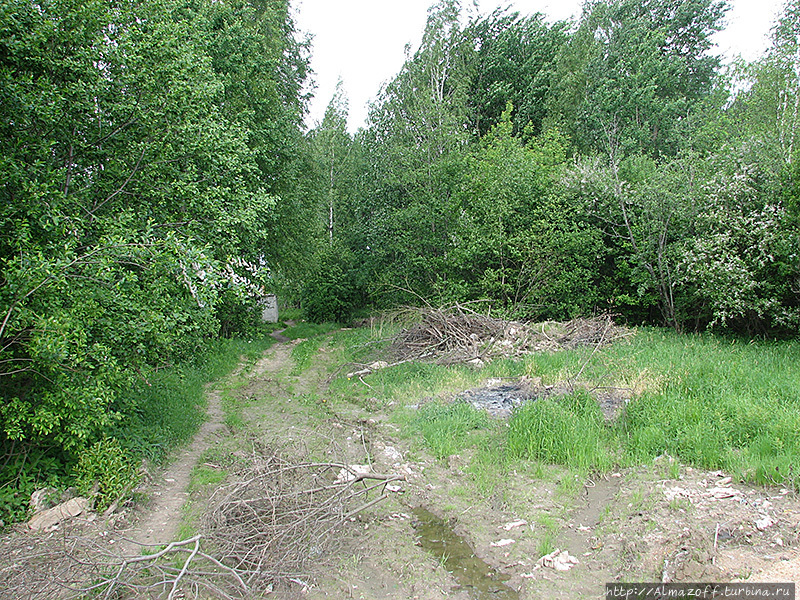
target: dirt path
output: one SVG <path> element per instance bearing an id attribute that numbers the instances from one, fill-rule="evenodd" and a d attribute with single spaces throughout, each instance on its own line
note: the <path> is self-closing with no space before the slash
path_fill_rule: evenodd
<path id="1" fill-rule="evenodd" d="M 157 474 L 147 490 L 150 500 L 136 517 L 133 528 L 125 532 L 119 551 L 123 554 L 138 554 L 140 546 L 154 546 L 163 545 L 176 540 L 181 520 L 181 511 L 188 498 L 191 473 L 203 453 L 223 439 L 227 432 L 224 413 L 221 406 L 222 392 L 212 384 L 206 386 L 207 418 L 189 445 L 183 449 L 168 467 Z M 288 338 L 281 334 L 283 329 L 270 334 L 279 342 L 255 366 L 253 372 L 254 376 L 262 376 L 280 371 L 289 357 Z"/>
<path id="2" fill-rule="evenodd" d="M 190 445 L 181 450 L 175 460 L 163 471 L 157 474 L 147 491 L 151 498 L 150 502 L 146 505 L 136 521 L 133 529 L 125 533 L 125 539 L 134 543 L 124 543 L 121 547 L 124 554 L 129 554 L 140 545 L 162 545 L 175 540 L 181 518 L 181 511 L 189 495 L 188 490 L 191 472 L 200 457 L 208 448 L 221 439 L 225 432 L 224 415 L 221 406 L 221 392 L 210 385 L 206 390 L 208 418 L 203 424 Z"/>

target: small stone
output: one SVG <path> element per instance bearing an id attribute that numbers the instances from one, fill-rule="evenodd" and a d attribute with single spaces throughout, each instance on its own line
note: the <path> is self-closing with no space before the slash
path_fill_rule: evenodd
<path id="1" fill-rule="evenodd" d="M 510 545 L 515 543 L 515 540 L 511 539 L 503 539 L 490 543 L 491 548 L 492 547 L 502 547 Z"/>
<path id="2" fill-rule="evenodd" d="M 767 529 L 775 524 L 775 522 L 772 518 L 767 515 L 761 515 L 760 518 L 755 521 L 755 525 L 758 530 L 763 531 Z"/>
<path id="3" fill-rule="evenodd" d="M 402 454 L 398 450 L 392 446 L 386 446 L 383 448 L 383 452 L 386 458 L 393 464 L 397 464 L 402 462 L 403 458 Z"/>
<path id="4" fill-rule="evenodd" d="M 36 531 L 46 529 L 50 529 L 56 526 L 61 522 L 79 515 L 83 512 L 88 510 L 90 504 L 88 499 L 80 497 L 74 498 L 47 510 L 39 512 L 32 517 L 28 523 L 28 527 L 32 530 Z"/>
<path id="5" fill-rule="evenodd" d="M 663 492 L 667 500 L 671 501 L 678 497 L 689 497 L 690 495 L 686 489 L 676 486 L 670 488 L 664 489 Z"/>
<path id="6" fill-rule="evenodd" d="M 708 494 L 712 496 L 716 499 L 722 499 L 731 498 L 735 496 L 740 493 L 738 490 L 732 488 L 722 487 L 714 487 L 709 490 Z"/>
<path id="7" fill-rule="evenodd" d="M 504 530 L 509 531 L 512 529 L 520 527 L 526 525 L 527 521 L 523 519 L 519 519 L 505 524 L 502 527 Z"/>
<path id="8" fill-rule="evenodd" d="M 579 563 L 576 557 L 570 555 L 567 550 L 557 549 L 551 553 L 540 558 L 537 563 L 539 566 L 551 568 L 557 571 L 567 571 Z"/>

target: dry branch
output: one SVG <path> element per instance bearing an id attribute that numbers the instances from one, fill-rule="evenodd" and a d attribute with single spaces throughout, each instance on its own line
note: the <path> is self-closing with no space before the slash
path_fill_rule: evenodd
<path id="1" fill-rule="evenodd" d="M 396 335 L 389 348 L 391 354 L 398 359 L 397 364 L 411 360 L 432 360 L 440 364 L 466 363 L 478 359 L 513 358 L 534 352 L 559 350 L 569 348 L 604 345 L 622 337 L 630 336 L 630 331 L 615 324 L 610 314 L 588 318 L 576 319 L 563 323 L 550 322 L 535 324 L 497 319 L 477 312 L 462 305 L 457 304 L 446 308 L 433 308 L 429 307 L 404 309 L 404 317 L 412 323 Z"/>
<path id="2" fill-rule="evenodd" d="M 317 570 L 342 538 L 342 532 L 356 515 L 385 498 L 383 489 L 387 483 L 403 478 L 396 475 L 362 473 L 343 463 L 290 463 L 276 453 L 267 456 L 262 453 L 255 461 L 252 473 L 216 490 L 202 528 L 221 560 L 242 574 L 249 586 L 262 590 L 273 584 L 304 577 Z"/>
<path id="3" fill-rule="evenodd" d="M 385 484 L 404 478 L 400 475 L 364 473 L 344 463 L 292 462 L 271 449 L 256 444 L 252 457 L 240 464 L 227 485 L 220 487 L 212 496 L 199 534 L 161 547 L 149 547 L 126 540 L 147 553 L 128 556 L 117 555 L 105 539 L 87 525 L 70 524 L 60 531 L 48 534 L 21 533 L 4 538 L 2 549 L 5 559 L 0 567 L 0 597 L 24 600 L 68 600 L 87 597 L 173 600 L 177 598 L 217 598 L 229 600 L 259 597 L 278 587 L 307 579 L 320 569 L 346 536 L 347 529 L 356 516 L 385 498 Z"/>

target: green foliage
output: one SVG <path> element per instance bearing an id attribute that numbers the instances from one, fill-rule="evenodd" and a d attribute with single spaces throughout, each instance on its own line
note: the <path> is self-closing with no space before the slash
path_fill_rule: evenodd
<path id="1" fill-rule="evenodd" d="M 133 489 L 139 479 L 137 464 L 131 455 L 114 438 L 106 438 L 95 443 L 81 454 L 75 470 L 76 485 L 80 494 L 89 497 L 93 497 L 95 510 L 101 512 Z"/>
<path id="2" fill-rule="evenodd" d="M 339 221 L 346 219 L 346 208 L 351 202 L 351 196 L 356 192 L 353 179 L 356 175 L 354 168 L 356 157 L 353 151 L 353 141 L 347 131 L 348 102 L 340 79 L 321 124 L 309 134 L 312 155 L 318 170 L 317 176 L 322 188 L 320 194 L 323 198 L 321 209 L 322 215 L 321 222 L 325 224 L 329 244 L 333 244 L 334 238 L 338 241 L 342 237 L 339 231 Z"/>
<path id="3" fill-rule="evenodd" d="M 694 0 L 687 2 L 664 0 L 642 3 L 635 0 L 607 0 L 587 4 L 578 29 L 569 43 L 561 46 L 551 118 L 564 123 L 580 152 L 587 154 L 599 151 L 617 160 L 630 152 L 654 156 L 675 154 L 679 146 L 675 136 L 677 125 L 710 90 L 720 61 L 707 52 L 712 47 L 711 34 L 720 29 L 726 4 L 712 0 Z"/>
<path id="4" fill-rule="evenodd" d="M 353 254 L 335 245 L 321 249 L 315 262 L 314 271 L 307 276 L 304 285 L 301 300 L 306 319 L 316 323 L 333 322 L 347 323 L 354 310 L 362 305 L 363 297 L 355 269 Z"/>
<path id="5" fill-rule="evenodd" d="M 38 488 L 46 487 L 63 488 L 71 481 L 63 458 L 41 448 L 19 445 L 8 448 L 3 458 L 4 462 L 0 480 L 0 528 L 25 520 L 29 515 L 31 494 Z"/>
<path id="6" fill-rule="evenodd" d="M 270 282 L 269 269 L 279 265 L 274 239 L 301 239 L 300 230 L 286 226 L 281 236 L 275 235 L 274 216 L 283 212 L 291 195 L 280 197 L 294 178 L 303 101 L 300 91 L 305 74 L 305 53 L 295 41 L 286 2 L 267 4 L 200 2 L 190 6 L 169 0 L 128 3 L 89 2 L 5 3 L 0 10 L 0 224 L 0 407 L 0 448 L 45 448 L 68 461 L 140 410 L 127 395 L 139 379 L 203 351 L 206 341 L 220 333 L 254 333 L 254 300 Z M 280 246 L 282 261 L 297 257 Z"/>
<path id="7" fill-rule="evenodd" d="M 458 281 L 467 284 L 462 299 L 491 298 L 505 306 L 513 308 L 516 315 L 525 317 L 563 318 L 591 310 L 596 300 L 593 283 L 595 263 L 602 253 L 597 232 L 579 221 L 577 213 L 567 205 L 558 182 L 565 161 L 566 141 L 555 130 L 532 139 L 527 146 L 512 134 L 512 107 L 508 105 L 499 122 L 483 139 L 480 147 L 469 157 L 468 166 L 458 198 L 462 208 L 461 225 L 452 255 Z"/>
<path id="8" fill-rule="evenodd" d="M 761 334 L 772 331 L 796 331 L 800 326 L 800 304 L 792 283 L 800 273 L 800 264 L 797 257 L 797 231 L 785 209 L 780 203 L 759 199 L 746 172 L 727 173 L 722 168 L 714 180 L 715 192 L 708 200 L 705 211 L 698 217 L 696 224 L 698 235 L 686 242 L 679 266 L 682 282 L 689 284 L 700 304 L 708 311 L 709 326 L 726 326 L 753 334 Z"/>
<path id="9" fill-rule="evenodd" d="M 231 289 L 226 289 L 220 295 L 216 310 L 216 318 L 219 323 L 219 334 L 223 337 L 235 337 L 252 338 L 257 337 L 263 333 L 264 325 L 261 318 L 262 308 L 258 298 L 252 297 L 243 297 Z"/>
<path id="10" fill-rule="evenodd" d="M 551 26 L 546 25 L 543 14 L 536 14 L 524 17 L 507 9 L 498 9 L 489 15 L 478 19 L 466 29 L 465 35 L 472 38 L 477 49 L 471 76 L 470 104 L 475 113 L 473 117 L 479 135 L 486 135 L 502 118 L 502 114 L 509 103 L 518 108 L 514 116 L 514 129 L 517 134 L 538 134 L 542 132 L 553 87 L 557 57 L 568 40 L 566 23 L 557 23 Z"/>
<path id="11" fill-rule="evenodd" d="M 425 445 L 437 459 L 445 459 L 469 446 L 469 433 L 476 430 L 485 429 L 489 426 L 487 414 L 464 402 L 455 402 L 450 404 L 428 403 L 420 407 L 418 414 L 410 425 L 412 430 L 419 432 Z"/>
<path id="12" fill-rule="evenodd" d="M 608 469 L 613 463 L 608 446 L 609 437 L 604 424 L 603 417 L 594 398 L 584 391 L 580 390 L 560 399 L 542 399 L 527 403 L 514 413 L 509 423 L 507 447 L 510 455 L 516 458 L 528 458 L 565 466 L 583 471 Z"/>
<path id="13" fill-rule="evenodd" d="M 111 434 L 132 454 L 159 463 L 166 459 L 174 448 L 191 440 L 205 419 L 205 388 L 208 383 L 216 380 L 233 370 L 243 359 L 252 363 L 275 341 L 267 336 L 249 341 L 235 338 L 229 339 L 217 339 L 210 343 L 203 353 L 182 364 L 164 368 L 148 374 L 146 379 L 138 379 L 133 387 L 120 396 L 117 403 L 126 408 L 120 410 L 126 414 L 111 430 Z"/>

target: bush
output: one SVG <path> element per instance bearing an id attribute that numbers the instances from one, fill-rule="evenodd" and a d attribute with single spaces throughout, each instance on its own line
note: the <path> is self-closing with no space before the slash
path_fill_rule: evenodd
<path id="1" fill-rule="evenodd" d="M 216 317 L 219 322 L 219 332 L 222 337 L 229 338 L 236 336 L 247 338 L 252 338 L 258 336 L 263 324 L 261 320 L 262 307 L 258 303 L 257 299 L 251 297 L 243 298 L 232 290 L 226 290 L 220 295 L 219 302 L 216 308 Z"/>
<path id="2" fill-rule="evenodd" d="M 138 480 L 136 463 L 128 452 L 124 450 L 115 438 L 107 438 L 93 444 L 88 450 L 81 454 L 76 470 L 76 486 L 80 494 L 88 497 L 95 494 L 95 508 L 98 512 L 103 511 L 113 503 L 131 490 Z"/>
<path id="3" fill-rule="evenodd" d="M 352 253 L 335 245 L 322 250 L 315 259 L 316 268 L 307 278 L 303 287 L 301 301 L 306 319 L 315 323 L 334 322 L 347 322 L 355 310 L 363 305 L 363 294 L 357 282 L 356 272 L 353 266 L 354 259 Z"/>

